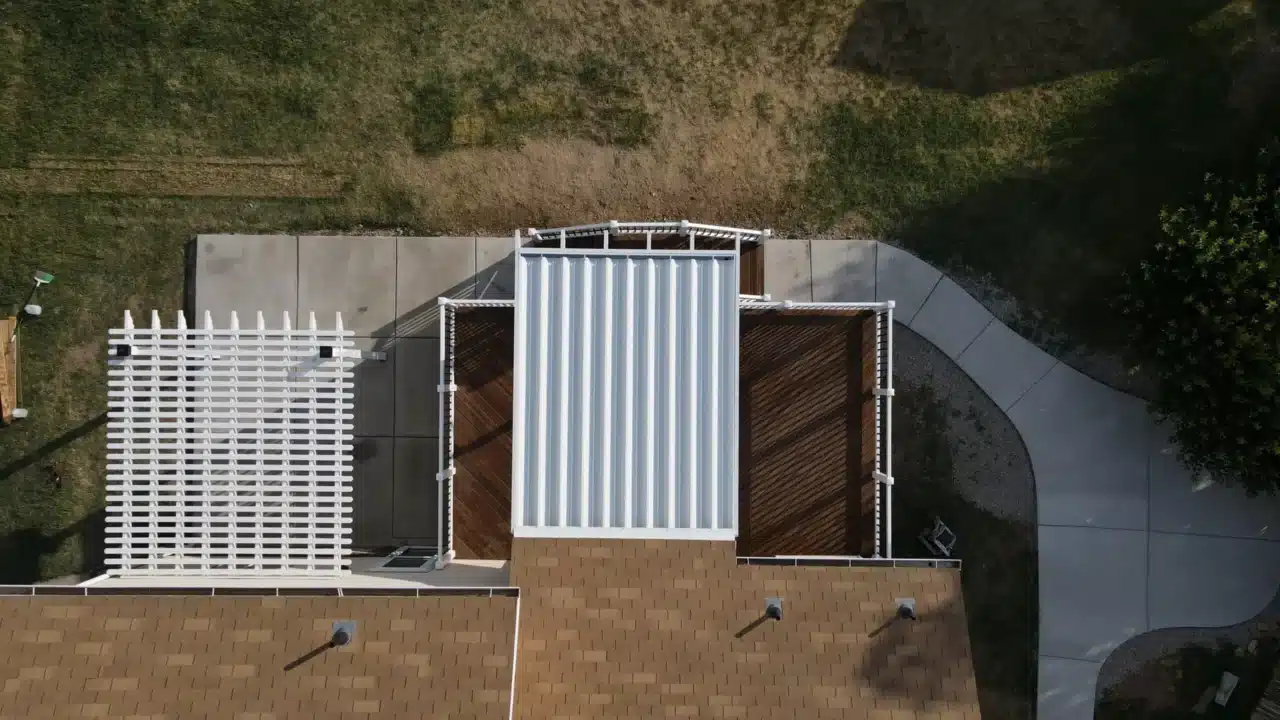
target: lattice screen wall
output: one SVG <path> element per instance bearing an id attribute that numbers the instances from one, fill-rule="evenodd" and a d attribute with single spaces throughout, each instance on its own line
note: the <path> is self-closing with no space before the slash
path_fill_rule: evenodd
<path id="1" fill-rule="evenodd" d="M 127 312 L 123 328 L 110 330 L 106 563 L 120 576 L 189 575 L 339 575 L 345 573 L 351 538 L 354 355 L 352 332 L 343 330 L 340 314 L 333 329 L 318 330 L 313 313 L 306 329 L 292 329 L 286 312 L 281 329 L 268 329 L 260 312 L 254 329 L 241 329 L 233 312 L 229 328 L 215 329 L 207 312 L 199 329 L 188 329 L 181 313 L 176 328 L 162 329 L 159 315 L 153 312 L 149 329 L 136 328 Z"/>

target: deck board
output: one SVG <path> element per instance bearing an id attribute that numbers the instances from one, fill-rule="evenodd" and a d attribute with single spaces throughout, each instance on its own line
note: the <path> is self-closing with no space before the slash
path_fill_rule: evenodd
<path id="1" fill-rule="evenodd" d="M 739 555 L 869 555 L 874 553 L 874 490 L 869 473 L 874 461 L 874 409 L 870 403 L 874 377 L 874 356 L 864 357 L 864 349 L 874 352 L 874 316 L 869 313 L 745 313 L 742 322 L 740 405 Z M 869 324 L 871 343 L 865 342 Z"/>
<path id="2" fill-rule="evenodd" d="M 514 335 L 514 311 L 509 308 L 458 309 L 456 317 L 455 378 L 458 388 L 455 416 L 454 547 L 457 557 L 467 559 L 509 559 L 511 551 L 512 418 Z"/>
<path id="3" fill-rule="evenodd" d="M 17 403 L 18 368 L 16 343 L 11 342 L 17 322 L 17 317 L 0 318 L 0 422 L 8 422 Z"/>

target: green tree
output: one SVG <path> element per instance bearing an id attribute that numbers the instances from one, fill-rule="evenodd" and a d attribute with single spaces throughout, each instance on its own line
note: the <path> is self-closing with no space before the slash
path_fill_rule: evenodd
<path id="1" fill-rule="evenodd" d="M 1155 409 L 1172 421 L 1185 464 L 1195 472 L 1207 472 L 1216 481 L 1241 485 L 1251 493 L 1280 490 L 1280 196 L 1280 146 L 1272 145 L 1260 153 L 1256 172 L 1243 182 L 1207 175 L 1203 194 L 1196 202 L 1160 213 L 1164 237 L 1133 277 L 1127 310 L 1134 322 L 1133 351 L 1158 380 Z"/>

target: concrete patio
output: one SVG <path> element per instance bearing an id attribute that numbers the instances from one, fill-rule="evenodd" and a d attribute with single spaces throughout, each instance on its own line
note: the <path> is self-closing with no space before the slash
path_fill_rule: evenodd
<path id="1" fill-rule="evenodd" d="M 291 236 L 205 235 L 195 238 L 194 297 L 196 313 L 211 312 L 216 324 L 226 325 L 233 310 L 245 325 L 252 323 L 261 309 L 269 326 L 278 326 L 286 310 L 300 323 L 313 310 L 320 324 L 333 323 L 333 312 L 341 311 L 346 328 L 355 330 L 358 348 L 386 351 L 386 361 L 363 361 L 356 367 L 354 543 L 362 547 L 408 544 L 436 545 L 437 391 L 439 360 L 439 327 L 436 303 L 438 296 L 510 298 L 513 290 L 511 238 L 351 236 Z"/>

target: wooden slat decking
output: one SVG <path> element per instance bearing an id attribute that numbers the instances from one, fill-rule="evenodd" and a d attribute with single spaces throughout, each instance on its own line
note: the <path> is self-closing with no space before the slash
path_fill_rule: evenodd
<path id="1" fill-rule="evenodd" d="M 742 318 L 739 534 L 739 555 L 809 554 L 870 555 L 874 553 L 874 487 L 871 480 L 874 456 L 874 315 L 867 313 L 746 313 Z M 454 542 L 458 558 L 510 559 L 512 388 L 514 317 L 511 309 L 471 309 L 458 312 L 456 348 L 458 394 L 456 411 Z"/>
<path id="2" fill-rule="evenodd" d="M 871 480 L 874 446 L 874 418 L 871 390 L 874 386 L 874 314 L 745 313 L 742 320 L 740 406 L 739 555 L 870 555 L 874 553 L 874 487 Z"/>
<path id="3" fill-rule="evenodd" d="M 17 401 L 17 385 L 18 377 L 17 348 L 16 343 L 11 342 L 17 322 L 17 317 L 0 318 L 0 423 L 6 423 L 10 420 Z"/>
<path id="4" fill-rule="evenodd" d="M 509 308 L 458 309 L 456 318 L 455 377 L 458 388 L 455 417 L 454 544 L 457 557 L 469 559 L 509 559 L 511 555 L 512 407 L 514 339 L 514 310 Z"/>
<path id="5" fill-rule="evenodd" d="M 744 246 L 740 253 L 740 293 L 755 295 L 760 295 L 764 293 L 764 255 L 761 245 L 757 243 Z"/>

